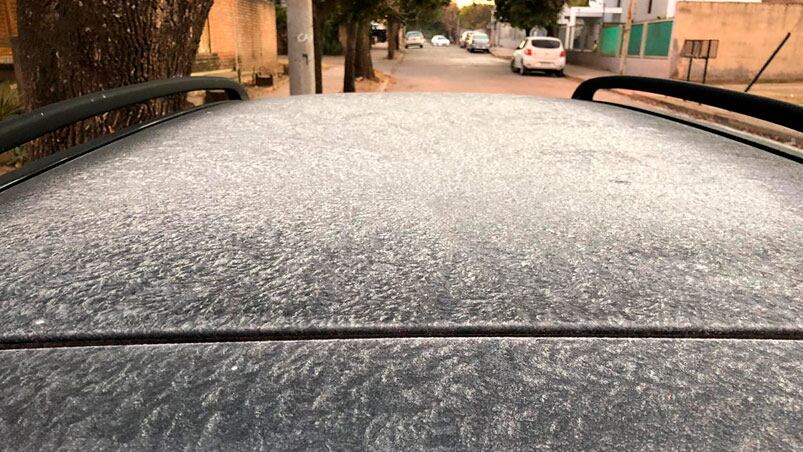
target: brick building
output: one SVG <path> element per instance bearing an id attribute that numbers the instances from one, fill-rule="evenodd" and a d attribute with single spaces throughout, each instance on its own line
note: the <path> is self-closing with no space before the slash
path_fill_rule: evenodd
<path id="1" fill-rule="evenodd" d="M 12 64 L 12 58 L 10 42 L 11 37 L 17 35 L 16 22 L 16 1 L 12 0 L 0 0 L 0 64 Z"/>
<path id="2" fill-rule="evenodd" d="M 275 4 L 272 0 L 215 0 L 205 24 L 194 69 L 198 71 L 223 70 L 239 70 L 244 74 L 249 74 L 255 71 L 264 72 L 275 71 L 277 64 L 277 42 Z M 0 0 L 0 79 L 13 75 L 12 65 L 11 38 L 17 36 L 16 19 L 16 0 Z"/>
<path id="3" fill-rule="evenodd" d="M 204 28 L 194 69 L 198 71 L 205 71 L 221 69 L 239 69 L 244 75 L 255 72 L 273 72 L 277 66 L 277 37 L 275 3 L 271 0 L 215 0 Z"/>

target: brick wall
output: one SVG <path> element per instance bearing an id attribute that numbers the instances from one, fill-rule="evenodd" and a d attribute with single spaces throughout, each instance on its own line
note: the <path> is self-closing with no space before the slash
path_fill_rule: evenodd
<path id="1" fill-rule="evenodd" d="M 672 46 L 674 57 L 672 63 L 672 77 L 685 79 L 688 69 L 688 59 L 680 57 L 680 51 L 686 39 L 719 39 L 718 56 L 708 62 L 707 80 L 718 82 L 748 82 L 758 71 L 784 38 L 788 31 L 792 35 L 761 77 L 761 81 L 803 81 L 803 35 L 800 31 L 803 23 L 803 4 L 791 2 L 785 3 L 723 3 L 678 1 L 672 37 Z M 692 66 L 692 80 L 701 80 L 705 62 L 697 59 Z"/>
<path id="2" fill-rule="evenodd" d="M 16 0 L 0 0 L 0 63 L 7 62 L 11 62 L 11 58 L 10 37 L 17 35 L 16 6 Z M 9 24 L 11 28 L 9 31 Z"/>
<path id="3" fill-rule="evenodd" d="M 275 71 L 277 64 L 277 46 L 275 8 L 273 1 L 267 0 L 215 0 L 209 15 L 199 46 L 199 53 L 196 65 L 197 70 L 230 69 L 236 68 L 235 59 L 239 57 L 240 67 L 243 73 Z"/>

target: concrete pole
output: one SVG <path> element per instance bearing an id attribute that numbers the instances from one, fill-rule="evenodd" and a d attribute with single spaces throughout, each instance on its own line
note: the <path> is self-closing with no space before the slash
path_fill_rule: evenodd
<path id="1" fill-rule="evenodd" d="M 632 19 L 633 13 L 637 0 L 629 0 L 622 40 L 619 72 L 620 76 L 624 74 L 627 56 L 632 25 Z"/>
<path id="2" fill-rule="evenodd" d="M 315 87 L 314 48 L 312 10 L 312 0 L 287 0 L 288 53 L 289 64 L 290 94 L 294 95 L 315 94 Z"/>

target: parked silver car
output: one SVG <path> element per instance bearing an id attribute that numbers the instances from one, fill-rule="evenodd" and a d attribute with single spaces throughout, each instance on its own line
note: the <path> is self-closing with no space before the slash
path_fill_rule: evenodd
<path id="1" fill-rule="evenodd" d="M 487 34 L 480 32 L 475 32 L 467 39 L 466 49 L 470 52 L 490 52 L 489 46 L 490 46 L 489 38 Z"/>
<path id="2" fill-rule="evenodd" d="M 405 48 L 409 49 L 410 47 L 414 47 L 423 48 L 425 41 L 424 35 L 419 31 L 411 31 L 406 33 L 405 38 Z"/>

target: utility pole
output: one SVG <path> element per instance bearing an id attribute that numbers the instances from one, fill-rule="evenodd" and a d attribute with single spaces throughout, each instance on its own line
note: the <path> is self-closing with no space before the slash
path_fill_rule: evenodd
<path id="1" fill-rule="evenodd" d="M 637 0 L 629 0 L 628 8 L 627 10 L 625 26 L 622 39 L 619 72 L 620 76 L 624 74 L 627 56 L 632 25 L 632 19 L 633 13 Z"/>
<path id="2" fill-rule="evenodd" d="M 312 11 L 312 0 L 287 0 L 288 53 L 289 62 L 290 94 L 294 95 L 315 94 L 315 87 L 314 46 Z"/>

